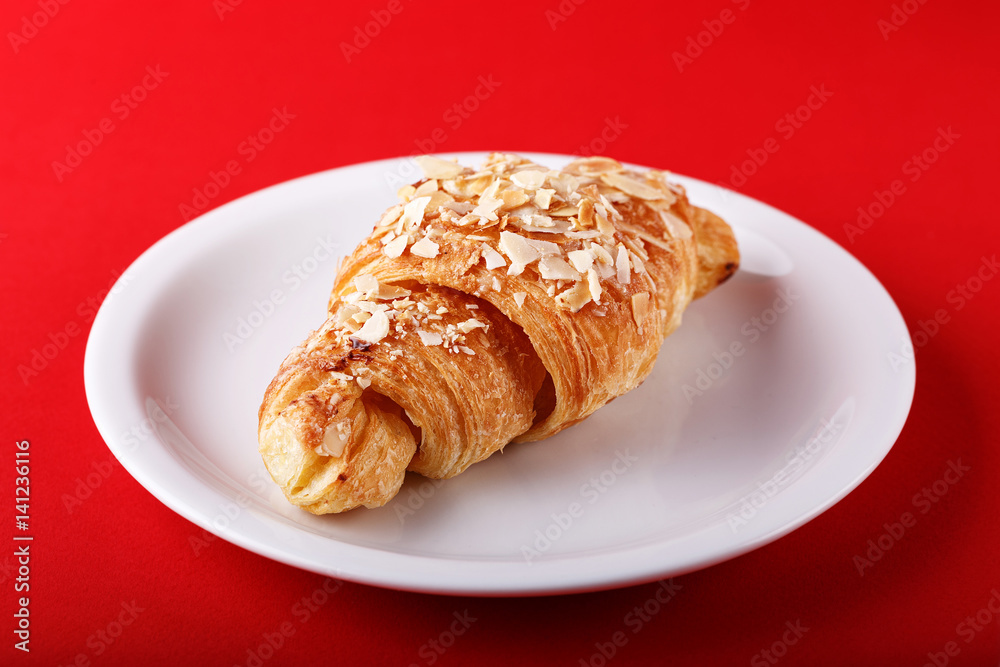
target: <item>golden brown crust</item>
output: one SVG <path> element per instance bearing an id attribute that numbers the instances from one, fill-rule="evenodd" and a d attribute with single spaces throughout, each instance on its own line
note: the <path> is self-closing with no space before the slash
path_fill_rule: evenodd
<path id="1" fill-rule="evenodd" d="M 603 405 L 637 386 L 650 372 L 663 339 L 679 325 L 685 306 L 730 276 L 740 260 L 731 229 L 717 216 L 691 205 L 682 189 L 659 172 L 633 173 L 607 157 L 578 160 L 557 173 L 511 155 L 493 154 L 478 173 L 435 158 L 421 158 L 428 178 L 401 191 L 402 204 L 388 210 L 371 235 L 342 264 L 331 296 L 329 321 L 286 359 L 267 392 L 260 413 L 260 449 L 270 472 L 291 502 L 317 513 L 384 504 L 396 493 L 406 468 L 434 477 L 450 477 L 513 441 L 541 440 L 584 419 Z"/>

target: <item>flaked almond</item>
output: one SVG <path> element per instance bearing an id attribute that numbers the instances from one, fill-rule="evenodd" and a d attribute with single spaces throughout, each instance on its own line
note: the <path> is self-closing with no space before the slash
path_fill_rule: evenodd
<path id="1" fill-rule="evenodd" d="M 636 273 L 641 273 L 645 272 L 644 261 L 634 252 L 630 250 L 630 257 L 633 268 Z"/>
<path id="2" fill-rule="evenodd" d="M 504 203 L 502 199 L 485 196 L 479 198 L 478 205 L 473 209 L 472 214 L 486 220 L 498 221 L 498 212 L 500 208 Z"/>
<path id="3" fill-rule="evenodd" d="M 413 199 L 405 205 L 403 213 L 399 220 L 403 228 L 408 229 L 422 221 L 425 210 L 431 198 L 430 196 L 422 196 Z"/>
<path id="4" fill-rule="evenodd" d="M 565 169 L 568 171 L 584 175 L 595 175 L 610 172 L 623 171 L 623 166 L 618 161 L 602 156 L 593 156 L 585 158 L 577 159 L 568 164 Z"/>
<path id="5" fill-rule="evenodd" d="M 519 308 L 523 306 L 524 301 L 528 293 L 521 291 L 523 292 L 515 292 L 512 296 L 516 304 Z"/>
<path id="6" fill-rule="evenodd" d="M 577 216 L 579 213 L 579 208 L 574 205 L 565 205 L 548 212 L 549 215 L 555 217 L 566 217 Z"/>
<path id="7" fill-rule="evenodd" d="M 540 257 L 540 253 L 529 243 L 529 240 L 517 234 L 511 232 L 501 231 L 499 246 L 511 261 L 511 265 L 508 271 L 508 275 L 519 275 L 527 265 L 536 260 Z"/>
<path id="8" fill-rule="evenodd" d="M 428 196 L 437 191 L 438 191 L 438 182 L 434 179 L 430 179 L 417 186 L 413 194 L 414 197 Z"/>
<path id="9" fill-rule="evenodd" d="M 539 261 L 539 272 L 544 279 L 557 280 L 580 280 L 580 275 L 575 268 L 564 260 L 557 256 L 551 255 L 547 255 L 542 257 Z"/>
<path id="10" fill-rule="evenodd" d="M 553 242 L 526 238 L 525 241 L 541 255 L 557 255 L 561 253 L 561 249 L 559 245 Z"/>
<path id="11" fill-rule="evenodd" d="M 456 325 L 456 329 L 463 334 L 466 334 L 477 328 L 482 328 L 488 330 L 489 326 L 485 323 L 474 318 L 471 318 Z"/>
<path id="12" fill-rule="evenodd" d="M 414 157 L 414 161 L 421 167 L 427 179 L 450 179 L 459 176 L 463 171 L 463 167 L 455 162 L 450 161 L 427 155 Z"/>
<path id="13" fill-rule="evenodd" d="M 589 249 L 593 254 L 596 260 L 602 264 L 609 266 L 613 265 L 614 261 L 612 256 L 602 245 L 595 243 L 589 243 Z"/>
<path id="14" fill-rule="evenodd" d="M 425 258 L 434 258 L 438 255 L 439 245 L 429 238 L 425 236 L 413 244 L 410 248 L 411 254 Z"/>
<path id="15" fill-rule="evenodd" d="M 599 276 L 593 267 L 587 271 L 587 281 L 591 297 L 596 304 L 600 305 L 600 300 L 603 290 L 601 286 Z"/>
<path id="16" fill-rule="evenodd" d="M 555 297 L 556 305 L 567 308 L 573 312 L 577 312 L 593 298 L 587 281 L 579 281 L 572 287 L 564 291 Z"/>
<path id="17" fill-rule="evenodd" d="M 672 237 L 683 239 L 687 239 L 692 237 L 692 231 L 689 225 L 668 210 L 660 209 L 660 215 L 666 228 Z"/>
<path id="18" fill-rule="evenodd" d="M 389 321 L 385 312 L 380 310 L 376 312 L 365 322 L 363 327 L 354 334 L 354 337 L 371 344 L 379 343 L 389 332 Z"/>
<path id="19" fill-rule="evenodd" d="M 405 203 L 409 201 L 412 197 L 416 189 L 413 185 L 405 185 L 398 189 L 397 196 L 401 202 Z"/>
<path id="20" fill-rule="evenodd" d="M 567 256 L 575 269 L 584 275 L 591 267 L 595 258 L 588 250 L 576 250 L 568 253 Z"/>
<path id="21" fill-rule="evenodd" d="M 373 296 L 378 299 L 383 301 L 401 299 L 411 294 L 411 291 L 399 286 L 382 284 L 378 287 L 377 291 L 373 293 Z M 399 307 L 394 300 L 394 307 Z"/>
<path id="22" fill-rule="evenodd" d="M 665 199 L 668 195 L 659 189 L 649 184 L 622 172 L 613 172 L 601 174 L 600 178 L 607 184 L 631 196 L 646 200 L 652 200 Z"/>
<path id="23" fill-rule="evenodd" d="M 546 175 L 545 171 L 529 169 L 515 173 L 511 175 L 511 181 L 519 187 L 531 190 L 537 190 L 545 184 Z"/>
<path id="24" fill-rule="evenodd" d="M 400 204 L 397 204 L 386 210 L 383 214 L 377 226 L 382 227 L 389 226 L 396 222 L 403 212 L 404 207 Z"/>
<path id="25" fill-rule="evenodd" d="M 522 190 L 508 189 L 500 193 L 500 197 L 503 202 L 502 209 L 508 211 L 516 208 L 528 202 L 530 198 L 528 194 Z"/>
<path id="26" fill-rule="evenodd" d="M 668 251 L 674 250 L 667 240 L 655 236 L 638 227 L 621 222 L 619 226 L 621 230 L 632 234 L 651 244 Z"/>
<path id="27" fill-rule="evenodd" d="M 417 333 L 421 341 L 424 346 L 437 346 L 442 344 L 443 339 L 440 333 L 423 331 L 424 330 L 417 330 Z"/>
<path id="28" fill-rule="evenodd" d="M 641 333 L 643 323 L 649 311 L 649 299 L 650 295 L 646 292 L 643 292 L 632 295 L 631 302 L 633 318 Z"/>
<path id="29" fill-rule="evenodd" d="M 356 380 L 357 383 L 362 390 L 367 389 L 371 384 L 371 380 L 361 377 L 357 377 Z"/>
<path id="30" fill-rule="evenodd" d="M 615 265 L 617 273 L 617 278 L 620 283 L 627 284 L 630 282 L 631 268 L 629 253 L 623 244 L 619 243 L 618 248 Z"/>
<path id="31" fill-rule="evenodd" d="M 506 266 L 506 261 L 501 254 L 485 243 L 481 247 L 482 256 L 485 260 L 487 269 L 490 270 Z"/>
<path id="32" fill-rule="evenodd" d="M 401 256 L 406 247 L 408 239 L 407 235 L 401 235 L 394 238 L 384 246 L 383 253 L 390 258 L 397 258 Z"/>
<path id="33" fill-rule="evenodd" d="M 379 283 L 376 277 L 370 274 L 362 274 L 354 278 L 353 283 L 356 290 L 367 298 L 368 298 L 379 289 Z"/>
<path id="34" fill-rule="evenodd" d="M 536 191 L 534 198 L 534 202 L 541 210 L 546 210 L 550 207 L 553 195 L 555 195 L 555 190 L 542 188 Z"/>
<path id="35" fill-rule="evenodd" d="M 349 422 L 336 422 L 329 425 L 324 434 L 323 441 L 315 450 L 317 454 L 337 458 L 342 456 L 351 438 L 351 427 Z"/>

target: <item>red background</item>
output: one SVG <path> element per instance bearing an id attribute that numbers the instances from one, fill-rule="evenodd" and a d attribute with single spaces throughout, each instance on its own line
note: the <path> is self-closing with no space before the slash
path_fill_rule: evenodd
<path id="1" fill-rule="evenodd" d="M 220 14 L 220 3 L 8 0 L 0 11 L 2 91 L 0 150 L 0 225 L 3 441 L 0 447 L 0 536 L 13 535 L 14 441 L 30 439 L 32 462 L 31 654 L 14 651 L 14 547 L 0 547 L 0 663 L 66 665 L 81 655 L 95 665 L 176 664 L 246 665 L 264 637 L 289 620 L 296 631 L 265 664 L 515 664 L 600 664 L 595 643 L 610 642 L 627 613 L 653 595 L 655 584 L 599 593 L 532 599 L 453 598 L 397 592 L 346 582 L 305 623 L 292 610 L 324 580 L 212 538 L 196 555 L 191 540 L 202 532 L 162 505 L 113 462 L 88 413 L 81 372 L 91 310 L 116 276 L 152 243 L 185 222 L 180 210 L 229 160 L 240 159 L 243 169 L 210 203 L 212 207 L 277 182 L 335 166 L 412 153 L 440 127 L 447 136 L 431 149 L 584 152 L 610 120 L 622 129 L 603 151 L 617 158 L 722 183 L 772 136 L 779 147 L 738 189 L 803 219 L 846 247 L 883 281 L 915 333 L 942 308 L 946 323 L 917 339 L 918 384 L 910 419 L 884 463 L 846 499 L 790 536 L 737 559 L 677 578 L 683 589 L 608 664 L 734 665 L 771 663 L 760 652 L 782 639 L 786 621 L 809 628 L 779 661 L 788 665 L 923 665 L 934 653 L 939 664 L 996 666 L 1000 657 L 1000 616 L 969 637 L 959 624 L 983 609 L 1000 584 L 997 476 L 997 338 L 1000 280 L 990 280 L 960 308 L 947 295 L 997 252 L 996 207 L 998 87 L 997 4 L 908 1 L 888 33 L 894 3 L 761 1 L 468 3 L 402 0 L 401 9 L 349 62 L 340 45 L 390 4 L 384 0 L 339 5 L 245 1 Z M 918 522 L 861 577 L 853 560 L 907 510 Z M 249 163 L 237 147 L 268 122 L 275 107 L 295 118 Z M 924 515 L 912 500 L 957 461 L 971 469 Z M 860 236 L 844 229 L 898 179 L 906 188 Z M 114 127 L 68 174 L 52 167 L 107 118 Z M 808 100 L 813 85 L 831 96 L 790 137 L 775 124 Z M 444 114 L 474 92 L 481 75 L 500 84 L 457 128 Z M 441 656 L 428 646 L 464 610 L 478 620 Z M 123 120 L 116 99 L 142 83 L 148 65 L 163 78 Z M 63 497 L 96 466 L 108 474 L 88 499 L 67 509 Z M 143 610 L 110 646 L 95 638 L 132 600 Z M 35 351 L 68 330 L 64 348 L 38 374 L 21 378 Z M 905 164 L 927 149 L 936 161 L 914 181 Z M 933 139 L 948 128 L 957 138 L 935 157 Z M 674 54 L 690 48 L 691 61 L 677 64 Z"/>

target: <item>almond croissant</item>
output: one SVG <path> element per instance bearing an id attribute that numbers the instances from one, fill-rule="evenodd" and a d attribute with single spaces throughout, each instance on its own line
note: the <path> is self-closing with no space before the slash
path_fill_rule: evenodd
<path id="1" fill-rule="evenodd" d="M 657 171 L 635 172 L 603 156 L 579 159 L 557 172 L 510 154 L 492 154 L 479 171 L 427 155 L 417 159 L 427 178 L 400 191 L 401 203 L 386 211 L 370 236 L 341 265 L 331 297 L 328 319 L 286 358 L 267 390 L 259 412 L 259 450 L 270 473 L 291 503 L 318 514 L 385 505 L 398 491 L 408 469 L 433 478 L 452 477 L 510 443 L 544 439 L 582 420 L 609 401 L 635 388 L 650 373 L 663 339 L 679 325 L 686 306 L 734 274 L 740 258 L 731 228 L 717 216 L 690 204 L 683 189 Z"/>

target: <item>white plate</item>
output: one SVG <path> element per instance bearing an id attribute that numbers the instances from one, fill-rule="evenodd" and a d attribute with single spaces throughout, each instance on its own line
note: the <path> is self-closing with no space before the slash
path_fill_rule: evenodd
<path id="1" fill-rule="evenodd" d="M 322 322 L 339 255 L 349 252 L 369 231 L 400 185 L 419 177 L 413 162 L 400 158 L 335 169 L 274 186 L 211 211 L 160 240 L 132 265 L 100 309 L 88 341 L 85 364 L 86 391 L 95 422 L 114 454 L 137 480 L 172 510 L 226 540 L 273 559 L 319 573 L 386 587 L 439 593 L 518 595 L 592 590 L 645 582 L 705 567 L 771 542 L 821 513 L 858 485 L 887 454 L 903 426 L 914 393 L 915 371 L 907 329 L 890 296 L 864 267 L 827 237 L 772 207 L 706 183 L 678 176 L 694 202 L 717 212 L 735 227 L 744 257 L 742 269 L 731 281 L 687 310 L 682 327 L 663 346 L 656 368 L 643 386 L 605 407 L 584 423 L 542 443 L 514 446 L 442 484 L 412 474 L 395 500 L 383 508 L 317 518 L 289 506 L 268 477 L 256 449 L 257 410 L 265 388 L 288 351 Z M 560 167 L 567 156 L 528 154 L 543 164 Z M 455 155 L 465 164 L 479 163 L 484 153 Z"/>

